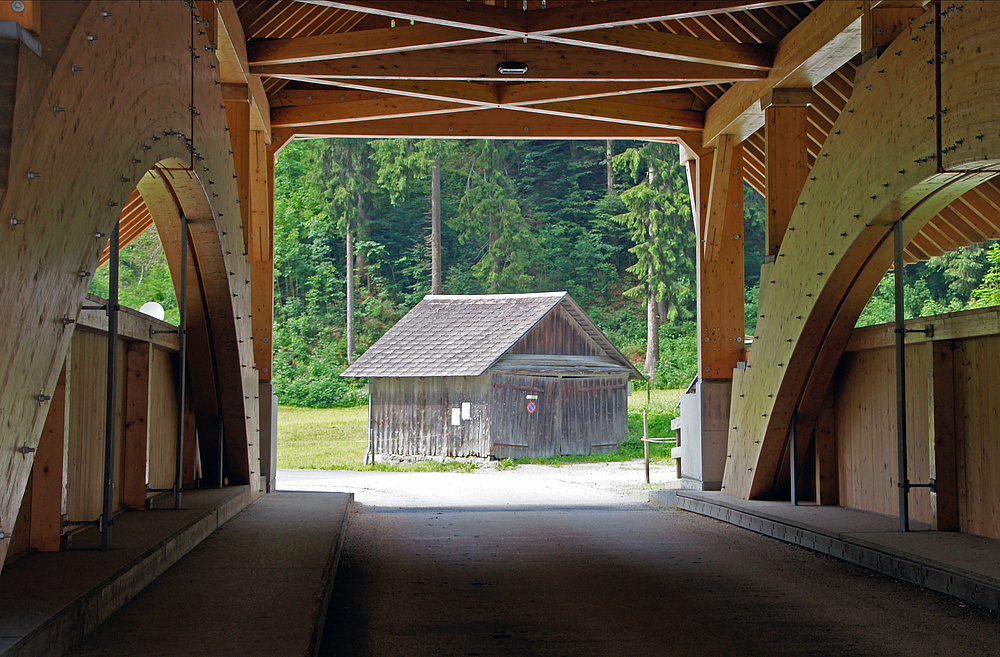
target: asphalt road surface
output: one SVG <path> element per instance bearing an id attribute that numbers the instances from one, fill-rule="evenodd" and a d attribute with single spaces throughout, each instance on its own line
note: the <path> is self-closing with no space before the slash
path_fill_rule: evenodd
<path id="1" fill-rule="evenodd" d="M 525 467 L 503 472 L 487 470 L 472 474 L 281 472 L 278 482 L 280 488 L 354 491 L 356 499 L 330 605 L 322 651 L 323 656 L 601 656 L 942 655 L 1000 655 L 1000 615 L 748 531 L 690 513 L 651 506 L 629 490 L 639 471 L 612 464 L 569 468 Z"/>

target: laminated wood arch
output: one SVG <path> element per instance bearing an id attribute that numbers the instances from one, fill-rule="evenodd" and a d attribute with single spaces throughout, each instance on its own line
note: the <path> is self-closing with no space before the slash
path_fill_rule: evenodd
<path id="1" fill-rule="evenodd" d="M 243 243 L 234 169 L 215 58 L 197 54 L 212 47 L 188 5 L 180 2 L 109 2 L 89 4 L 74 28 L 50 78 L 38 75 L 36 93 L 18 96 L 38 105 L 11 153 L 9 183 L 0 208 L 3 219 L 0 259 L 0 351 L 6 357 L 0 376 L 0 529 L 10 535 L 33 459 L 15 450 L 37 445 L 68 344 L 76 318 L 109 233 L 140 177 L 160 162 L 175 160 L 189 180 L 179 198 L 180 207 L 192 217 L 192 236 L 219 379 L 223 382 L 222 411 L 231 445 L 231 482 L 252 482 L 256 471 L 257 385 L 250 334 L 249 266 Z M 10 542 L 0 539 L 0 564 Z"/>
<path id="2" fill-rule="evenodd" d="M 1000 27 L 1000 8 L 992 3 L 966 3 L 963 10 L 931 7 L 860 74 L 853 95 L 824 146 L 799 199 L 777 258 L 762 285 L 758 334 L 744 370 L 736 370 L 724 486 L 727 494 L 750 499 L 770 495 L 779 482 L 788 444 L 789 427 L 795 413 L 800 440 L 807 439 L 838 359 L 865 304 L 892 261 L 892 226 L 903 219 L 905 239 L 910 240 L 943 208 L 966 192 L 1000 173 L 1000 56 L 995 36 Z"/>

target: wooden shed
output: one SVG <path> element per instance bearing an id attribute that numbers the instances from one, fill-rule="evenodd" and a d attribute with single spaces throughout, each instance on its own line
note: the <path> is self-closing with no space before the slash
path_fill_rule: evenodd
<path id="1" fill-rule="evenodd" d="M 344 376 L 369 377 L 370 407 L 370 439 L 377 459 L 388 456 L 519 457 L 585 454 L 614 449 L 627 430 L 627 401 L 629 380 L 643 377 L 566 292 L 506 295 L 428 295 L 344 372 Z"/>

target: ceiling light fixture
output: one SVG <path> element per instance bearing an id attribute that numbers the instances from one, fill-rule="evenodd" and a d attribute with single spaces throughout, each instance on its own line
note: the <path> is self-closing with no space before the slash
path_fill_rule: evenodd
<path id="1" fill-rule="evenodd" d="M 502 61 L 497 66 L 498 73 L 502 75 L 524 75 L 528 69 L 527 63 L 516 61 Z"/>

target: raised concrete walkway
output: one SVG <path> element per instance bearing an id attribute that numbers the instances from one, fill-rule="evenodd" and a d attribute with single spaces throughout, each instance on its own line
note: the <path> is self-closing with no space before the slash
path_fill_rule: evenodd
<path id="1" fill-rule="evenodd" d="M 650 501 L 704 515 L 851 562 L 889 576 L 974 603 L 995 611 L 1000 611 L 1000 541 L 961 533 L 932 531 L 925 525 L 911 521 L 911 532 L 899 532 L 899 518 L 846 508 L 808 504 L 793 506 L 787 502 L 749 501 L 736 499 L 717 492 L 678 490 L 656 490 L 649 493 Z"/>
<path id="2" fill-rule="evenodd" d="M 115 519 L 112 551 L 78 549 L 51 554 L 35 554 L 8 565 L 0 578 L 0 657 L 47 655 L 167 656 L 204 655 L 314 655 L 322 629 L 328 598 L 353 495 L 344 493 L 273 493 L 250 505 L 247 487 L 185 492 L 184 509 L 125 513 Z"/>

